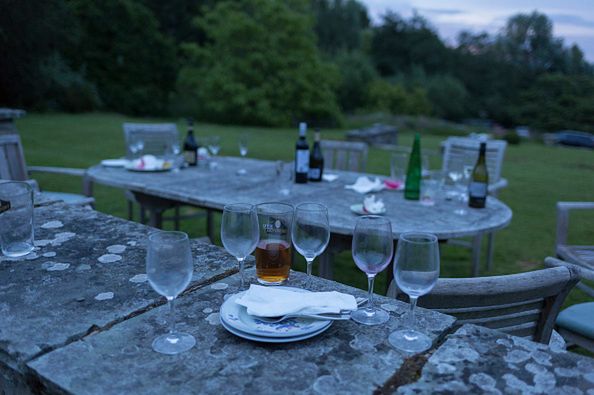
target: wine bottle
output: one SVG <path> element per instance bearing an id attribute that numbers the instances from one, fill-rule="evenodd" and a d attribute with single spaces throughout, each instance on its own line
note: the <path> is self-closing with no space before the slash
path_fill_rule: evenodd
<path id="1" fill-rule="evenodd" d="M 310 155 L 309 162 L 309 181 L 320 182 L 322 179 L 323 170 L 324 166 L 324 160 L 321 149 L 320 144 L 320 131 L 316 128 L 314 135 L 314 142 L 312 150 Z"/>
<path id="2" fill-rule="evenodd" d="M 472 172 L 471 178 L 468 190 L 468 203 L 471 208 L 483 208 L 485 207 L 488 191 L 488 186 L 489 180 L 488 171 L 486 163 L 486 143 L 481 141 L 479 155 L 477 161 Z"/>
<path id="3" fill-rule="evenodd" d="M 420 200 L 421 168 L 420 136 L 417 132 L 414 139 L 412 150 L 409 160 L 405 184 L 404 198 L 410 200 Z"/>
<path id="4" fill-rule="evenodd" d="M 195 139 L 194 135 L 193 126 L 193 119 L 189 117 L 187 121 L 188 125 L 187 130 L 187 135 L 185 139 L 183 149 L 185 162 L 190 166 L 197 166 L 198 154 L 198 146 Z"/>
<path id="5" fill-rule="evenodd" d="M 308 178 L 309 166 L 309 146 L 306 139 L 307 124 L 302 121 L 299 125 L 299 137 L 296 143 L 295 160 L 295 183 L 307 183 Z"/>

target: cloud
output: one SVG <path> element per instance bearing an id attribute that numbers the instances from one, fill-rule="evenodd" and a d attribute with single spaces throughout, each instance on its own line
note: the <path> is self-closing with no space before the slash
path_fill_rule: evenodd
<path id="1" fill-rule="evenodd" d="M 576 26 L 594 28 L 594 20 L 589 20 L 577 15 L 565 14 L 550 14 L 549 16 L 555 23 L 568 24 Z"/>
<path id="2" fill-rule="evenodd" d="M 465 11 L 457 9 L 440 9 L 422 8 L 418 8 L 418 11 L 422 13 L 428 14 L 439 15 L 452 15 L 461 14 L 465 13 Z"/>

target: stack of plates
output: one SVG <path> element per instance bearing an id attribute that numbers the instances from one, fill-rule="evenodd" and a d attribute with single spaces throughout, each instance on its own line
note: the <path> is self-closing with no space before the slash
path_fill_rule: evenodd
<path id="1" fill-rule="evenodd" d="M 230 296 L 222 305 L 220 311 L 220 318 L 222 326 L 231 333 L 242 338 L 259 342 L 278 343 L 285 343 L 299 341 L 313 337 L 327 330 L 332 324 L 332 320 L 323 320 L 307 318 L 290 318 L 281 322 L 275 323 L 266 322 L 248 314 L 246 308 L 235 303 L 236 298 L 237 299 L 246 291 Z M 298 292 L 304 292 L 304 290 L 294 288 L 284 287 Z"/>

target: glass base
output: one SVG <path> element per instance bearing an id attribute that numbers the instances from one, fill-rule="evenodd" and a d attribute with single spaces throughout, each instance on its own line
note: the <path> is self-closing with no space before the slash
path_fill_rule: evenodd
<path id="1" fill-rule="evenodd" d="M 275 286 L 282 285 L 286 283 L 288 279 L 284 279 L 279 281 L 268 281 L 258 278 L 257 279 L 257 280 L 260 284 L 270 286 Z"/>
<path id="2" fill-rule="evenodd" d="M 432 344 L 432 342 L 430 338 L 424 334 L 414 330 L 407 329 L 405 330 L 401 330 L 391 333 L 388 339 L 391 345 L 398 350 L 414 353 L 418 353 L 426 350 L 430 348 Z"/>
<path id="3" fill-rule="evenodd" d="M 368 325 L 379 325 L 385 323 L 389 320 L 389 314 L 385 311 L 380 309 L 376 309 L 370 310 L 366 308 L 362 308 L 355 311 L 351 313 L 351 318 L 355 321 L 361 324 Z"/>
<path id="4" fill-rule="evenodd" d="M 155 338 L 152 344 L 153 350 L 162 354 L 173 355 L 187 351 L 193 347 L 196 343 L 195 338 L 190 334 L 178 332 L 168 333 Z"/>
<path id="5" fill-rule="evenodd" d="M 14 242 L 16 243 L 11 243 L 7 246 L 2 248 L 2 252 L 5 256 L 12 257 L 21 257 L 27 255 L 34 250 L 34 246 L 32 243 L 24 242 Z"/>
<path id="6" fill-rule="evenodd" d="M 243 175 L 247 174 L 247 171 L 244 169 L 241 169 L 237 170 L 236 174 L 239 175 Z"/>

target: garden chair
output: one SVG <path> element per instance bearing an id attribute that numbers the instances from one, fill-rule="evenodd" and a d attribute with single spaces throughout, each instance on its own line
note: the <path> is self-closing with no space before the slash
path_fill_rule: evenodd
<path id="1" fill-rule="evenodd" d="M 440 278 L 431 292 L 419 298 L 419 305 L 425 308 L 434 309 L 457 318 L 456 325 L 461 326 L 470 323 L 496 329 L 511 335 L 529 338 L 534 341 L 547 344 L 550 342 L 555 320 L 568 293 L 579 280 L 579 273 L 572 268 L 558 267 L 517 274 L 487 277 L 465 278 Z M 406 295 L 399 292 L 393 279 L 386 295 L 402 299 Z"/>
<path id="2" fill-rule="evenodd" d="M 478 158 L 480 144 L 481 140 L 471 138 L 455 137 L 451 137 L 442 142 L 443 158 L 442 165 L 442 169 L 446 175 L 451 165 L 455 160 L 462 160 L 470 166 L 474 166 Z M 486 158 L 489 175 L 489 183 L 488 190 L 490 195 L 496 197 L 499 190 L 508 185 L 507 179 L 501 177 L 501 174 L 507 142 L 503 140 L 488 140 L 486 150 Z M 494 232 L 488 233 L 487 254 L 487 266 L 488 270 L 492 270 L 493 262 L 494 240 Z M 477 251 L 473 251 L 473 255 L 480 256 L 480 251 L 481 243 L 472 243 L 465 240 L 450 240 L 451 244 L 461 245 L 473 249 L 480 249 Z"/>
<path id="3" fill-rule="evenodd" d="M 568 345 L 577 345 L 594 353 L 594 301 L 590 302 L 575 304 L 563 310 L 558 316 L 556 322 L 556 331 L 564 338 Z M 594 282 L 594 271 L 586 268 L 582 267 L 554 258 L 546 258 L 545 265 L 549 267 L 571 267 L 577 270 L 581 279 Z M 594 298 L 594 289 L 590 287 L 582 281 L 581 281 L 576 286 L 585 292 L 590 296 Z"/>
<path id="4" fill-rule="evenodd" d="M 558 257 L 566 261 L 594 271 L 594 245 L 587 246 L 569 245 L 567 243 L 569 219 L 569 212 L 575 210 L 594 210 L 594 202 L 557 202 L 557 218 L 556 241 L 555 249 Z"/>
<path id="5" fill-rule="evenodd" d="M 324 158 L 324 168 L 330 170 L 343 170 L 361 172 L 365 172 L 367 161 L 368 149 L 368 145 L 363 142 L 325 140 L 321 140 L 320 144 Z"/>
<path id="6" fill-rule="evenodd" d="M 2 134 L 0 137 L 0 179 L 16 181 L 29 181 L 29 173 L 35 172 L 49 173 L 83 177 L 83 194 L 77 194 L 61 192 L 53 192 L 45 191 L 41 192 L 47 200 L 63 201 L 67 204 L 72 205 L 93 205 L 94 201 L 92 194 L 92 184 L 86 176 L 86 170 L 81 169 L 41 166 L 27 166 L 19 134 Z"/>
<path id="7" fill-rule="evenodd" d="M 126 145 L 126 158 L 131 159 L 142 154 L 148 154 L 163 157 L 170 157 L 175 159 L 175 145 L 179 148 L 180 141 L 177 126 L 173 123 L 150 124 L 144 123 L 124 123 L 123 128 Z M 175 230 L 179 230 L 180 220 L 185 219 L 206 216 L 208 237 L 212 240 L 213 234 L 213 225 L 212 212 L 209 210 L 190 215 L 181 215 L 182 204 L 172 200 L 126 191 L 125 195 L 128 202 L 128 220 L 134 220 L 134 203 L 138 203 L 140 207 L 140 223 L 146 223 L 146 210 L 151 211 L 150 225 L 161 229 L 163 221 L 173 221 Z M 169 217 L 163 216 L 164 212 L 171 209 L 175 212 Z M 138 142 L 142 142 L 142 148 L 134 148 Z"/>

